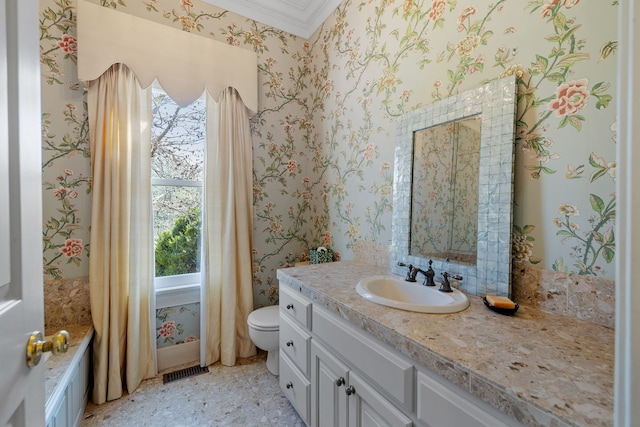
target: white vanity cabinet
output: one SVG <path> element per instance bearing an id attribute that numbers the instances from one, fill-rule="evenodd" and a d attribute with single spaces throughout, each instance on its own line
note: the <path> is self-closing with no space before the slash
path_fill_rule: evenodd
<path id="1" fill-rule="evenodd" d="M 311 426 L 357 427 L 381 426 L 413 426 L 412 421 L 400 411 L 383 396 L 370 384 L 338 359 L 315 339 L 312 344 L 311 413 Z"/>
<path id="2" fill-rule="evenodd" d="M 409 413 L 413 411 L 414 366 L 353 327 L 317 305 L 312 312 L 313 335 L 312 354 L 311 402 L 312 426 L 345 426 L 354 427 L 377 426 L 413 426 L 412 420 L 404 414 L 403 410 Z"/>
<path id="3" fill-rule="evenodd" d="M 310 350 L 311 338 L 311 312 L 312 306 L 310 302 L 290 289 L 282 286 L 279 295 L 280 317 L 279 344 L 279 384 L 284 393 L 291 402 L 305 423 L 310 425 L 310 400 L 311 396 L 310 369 L 311 354 Z"/>
<path id="4" fill-rule="evenodd" d="M 287 286 L 280 285 L 280 386 L 308 426 L 317 427 L 421 426 L 436 427 L 513 427 L 522 425 L 479 399 L 428 370 L 423 366 L 335 314 L 303 297 L 301 293 Z"/>

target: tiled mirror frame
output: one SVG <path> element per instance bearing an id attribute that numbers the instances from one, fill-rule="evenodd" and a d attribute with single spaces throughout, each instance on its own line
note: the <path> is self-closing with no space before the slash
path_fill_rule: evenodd
<path id="1" fill-rule="evenodd" d="M 514 147 L 516 100 L 516 76 L 509 76 L 437 102 L 421 109 L 405 113 L 396 127 L 396 144 L 395 153 L 392 225 L 391 270 L 394 274 L 405 275 L 406 267 L 397 266 L 398 261 L 426 269 L 430 259 L 409 255 L 410 239 L 411 198 L 414 132 L 437 125 L 481 113 L 481 138 L 479 180 L 477 260 L 476 265 L 461 264 L 433 258 L 433 267 L 436 272 L 436 282 L 441 277 L 440 273 L 444 271 L 461 275 L 464 279 L 458 282 L 460 290 L 472 295 L 484 296 L 488 294 L 506 296 L 511 295 L 511 236 L 513 209 Z"/>

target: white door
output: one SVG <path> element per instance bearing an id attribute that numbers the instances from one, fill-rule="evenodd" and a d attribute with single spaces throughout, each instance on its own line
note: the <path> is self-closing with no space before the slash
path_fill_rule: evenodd
<path id="1" fill-rule="evenodd" d="M 41 211 L 40 79 L 38 28 L 38 0 L 0 0 L 0 326 L 0 426 L 40 426 L 44 424 L 44 363 L 30 369 L 26 363 L 26 346 L 31 332 L 43 329 L 43 297 Z"/>

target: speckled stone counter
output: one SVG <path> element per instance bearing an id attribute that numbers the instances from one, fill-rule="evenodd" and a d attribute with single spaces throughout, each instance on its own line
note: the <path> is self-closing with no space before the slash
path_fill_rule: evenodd
<path id="1" fill-rule="evenodd" d="M 89 324 L 84 325 L 72 325 L 65 328 L 70 335 L 70 344 L 67 352 L 57 356 L 52 356 L 51 353 L 45 353 L 45 400 L 48 401 L 69 370 L 69 368 L 79 351 L 83 352 L 85 348 L 89 345 L 93 334 L 93 326 Z M 47 339 L 57 331 L 46 331 Z"/>
<path id="2" fill-rule="evenodd" d="M 522 306 L 514 316 L 503 316 L 486 309 L 480 297 L 470 296 L 470 307 L 463 312 L 451 314 L 424 314 L 393 309 L 366 301 L 356 293 L 355 286 L 361 278 L 388 273 L 386 268 L 348 261 L 277 270 L 280 283 L 301 291 L 303 295 L 392 346 L 400 352 L 526 425 L 539 426 L 613 426 L 614 329 Z"/>

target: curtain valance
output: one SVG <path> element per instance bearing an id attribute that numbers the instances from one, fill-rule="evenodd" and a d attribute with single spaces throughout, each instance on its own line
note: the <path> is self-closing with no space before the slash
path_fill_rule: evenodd
<path id="1" fill-rule="evenodd" d="M 232 87 L 237 90 L 247 108 L 253 112 L 258 112 L 258 92 L 257 55 L 252 51 L 236 47 L 201 36 L 183 31 L 115 10 L 78 0 L 77 30 L 78 48 L 78 78 L 84 84 L 96 79 L 115 63 L 124 63 L 133 71 L 143 87 L 148 87 L 156 78 L 167 93 L 181 106 L 186 106 L 199 97 L 205 89 L 215 100 L 226 87 Z"/>

